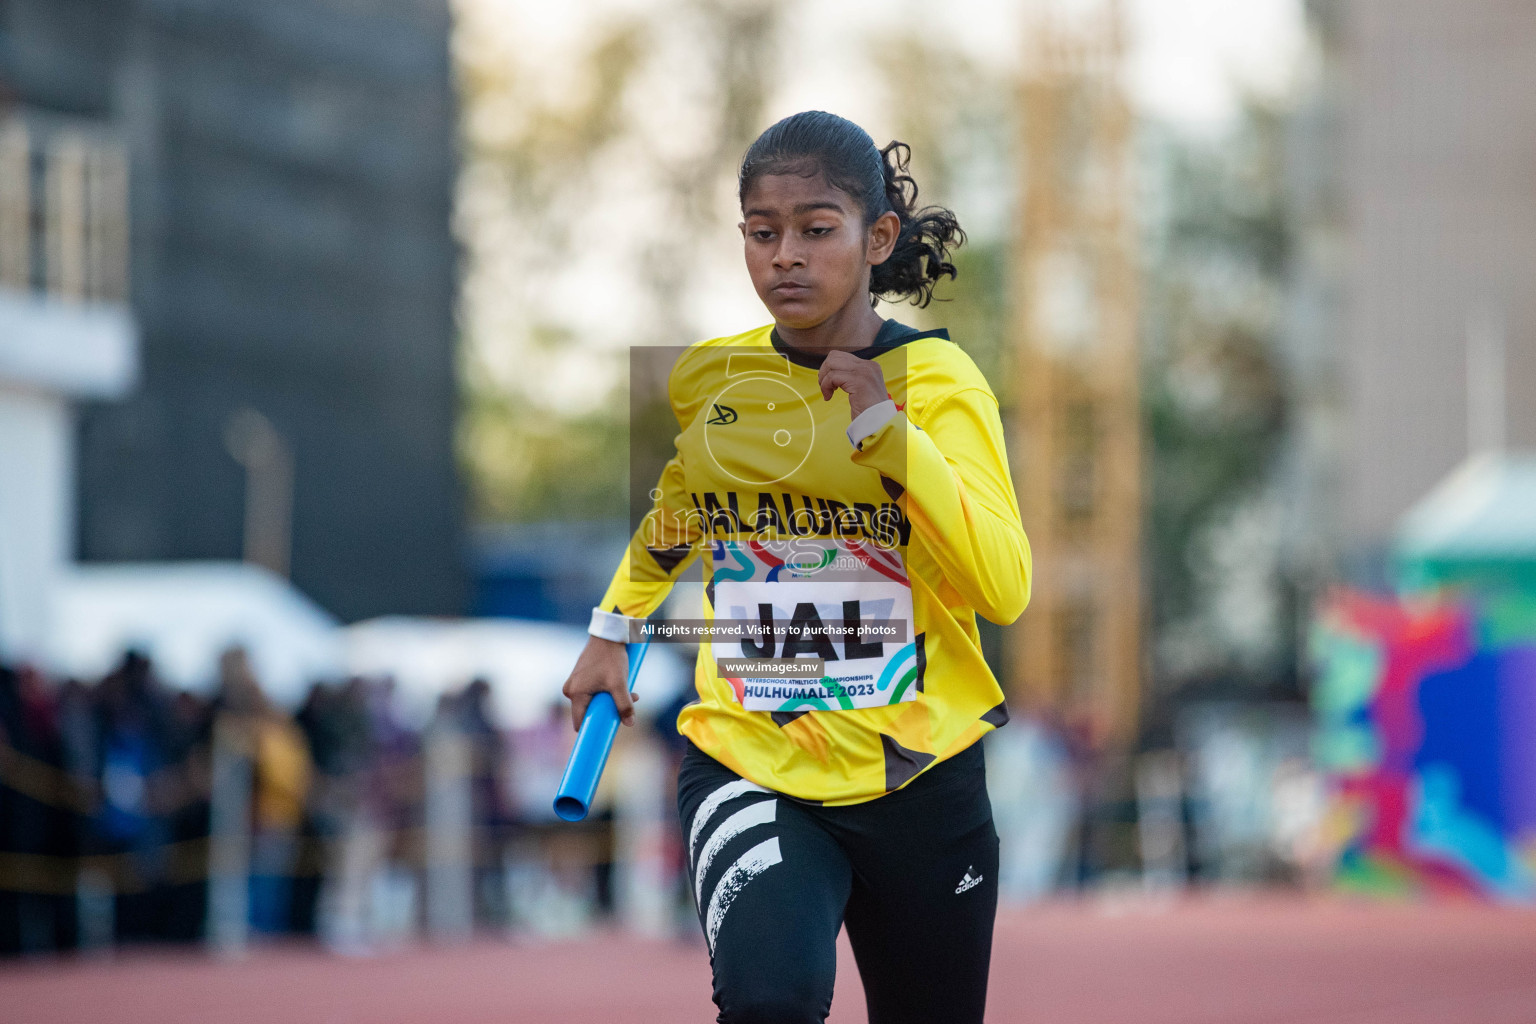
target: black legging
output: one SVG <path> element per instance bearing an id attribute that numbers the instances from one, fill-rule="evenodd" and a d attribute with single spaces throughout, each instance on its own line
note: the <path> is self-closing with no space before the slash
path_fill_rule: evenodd
<path id="1" fill-rule="evenodd" d="M 923 773 L 903 790 L 861 804 L 829 808 L 788 798 L 747 782 L 690 744 L 680 769 L 678 798 L 694 891 L 710 951 L 720 1024 L 822 1024 L 831 1008 L 838 931 L 845 923 L 865 990 L 870 1024 L 982 1024 L 997 896 L 998 842 L 987 795 L 981 743 Z"/>

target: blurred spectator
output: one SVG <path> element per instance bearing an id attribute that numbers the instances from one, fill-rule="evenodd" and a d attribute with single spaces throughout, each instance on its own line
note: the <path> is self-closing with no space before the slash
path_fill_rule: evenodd
<path id="1" fill-rule="evenodd" d="M 16 671 L 0 667 L 0 865 L 14 861 L 16 868 L 0 866 L 0 954 L 33 953 L 75 945 L 76 921 L 68 887 L 58 885 L 60 872 L 47 871 L 34 888 L 42 891 L 15 891 L 5 884 L 7 876 L 24 877 L 40 873 L 16 870 L 30 857 L 63 858 L 75 852 L 69 815 L 57 799 L 64 752 L 58 732 L 57 709 L 40 674 L 25 666 Z"/>
<path id="2" fill-rule="evenodd" d="M 367 722 L 359 692 L 345 684 L 315 683 L 294 719 L 306 738 L 314 769 L 304 824 L 301 830 L 303 855 L 294 888 L 293 930 L 312 935 L 319 929 L 319 907 L 324 872 L 345 831 L 351 809 L 359 799 L 362 769 L 366 762 L 368 745 Z"/>
<path id="3" fill-rule="evenodd" d="M 1047 897 L 1061 881 L 1080 809 L 1076 774 L 1066 740 L 1049 719 L 1018 715 L 1007 728 L 986 737 L 987 784 L 1001 841 L 998 888 L 1002 899 L 1031 903 Z"/>
<path id="4" fill-rule="evenodd" d="M 574 826 L 560 821 L 554 814 L 550 795 L 556 790 L 575 737 L 567 704 L 563 700 L 551 702 L 542 721 L 513 733 L 510 773 L 518 824 L 509 894 L 515 922 L 538 933 L 553 936 L 573 933 L 584 926 L 594 903 L 602 903 L 601 890 L 607 879 L 610 842 L 605 841 L 607 823 L 612 821 L 611 803 L 603 803 L 611 790 L 611 773 L 605 773 L 609 783 L 606 789 L 600 787 L 593 810 L 584 821 Z"/>
<path id="5" fill-rule="evenodd" d="M 95 706 L 96 738 L 92 776 L 100 787 L 101 801 L 88 834 L 86 853 L 118 856 L 125 869 L 119 873 L 113 916 L 115 937 L 119 941 L 156 940 L 169 937 L 173 911 L 166 888 L 169 877 L 168 843 L 172 835 L 167 818 L 157 812 L 156 797 L 161 797 L 162 770 L 176 763 L 175 734 L 168 696 L 154 677 L 150 660 L 138 651 L 129 650 L 118 667 L 97 688 Z"/>
<path id="6" fill-rule="evenodd" d="M 382 854 L 383 838 L 364 798 L 371 744 L 364 680 L 354 677 L 333 695 L 315 694 L 305 722 L 323 779 L 316 806 L 318 828 L 328 841 L 324 879 L 320 887 L 316 921 L 316 931 L 331 948 L 344 952 L 366 948 L 366 925 L 367 889 L 373 866 Z"/>
<path id="7" fill-rule="evenodd" d="M 482 677 L 470 683 L 454 704 L 459 727 L 470 745 L 471 767 L 471 811 L 474 834 L 474 915 L 476 923 L 482 925 L 505 925 L 507 920 L 503 863 L 504 848 L 511 826 L 510 802 L 503 786 L 503 767 L 508 755 L 506 740 L 493 721 L 490 683 Z"/>
<path id="8" fill-rule="evenodd" d="M 393 704 L 393 680 L 371 681 L 355 677 L 348 681 L 323 737 L 336 745 L 326 751 L 327 760 L 346 774 L 337 776 L 336 836 L 328 854 L 326 876 L 321 889 L 317 930 L 330 949 L 345 953 L 366 953 L 373 949 L 385 929 L 378 891 L 388 861 L 413 854 L 406 831 L 418 818 L 422 794 L 418 738 L 398 720 Z"/>
<path id="9" fill-rule="evenodd" d="M 233 646 L 221 655 L 219 667 L 220 684 L 216 705 L 218 713 L 237 716 L 244 724 L 253 766 L 253 791 L 251 804 L 250 919 L 255 930 L 272 935 L 290 930 L 290 886 L 298 848 L 298 839 L 311 777 L 311 762 L 304 735 L 287 715 L 271 704 L 263 693 L 251 669 L 246 650 Z"/>
<path id="10" fill-rule="evenodd" d="M 162 798 L 159 808 L 166 817 L 172 845 L 181 852 L 177 859 L 179 867 L 170 881 L 166 894 L 167 914 L 163 939 L 182 942 L 198 942 L 203 936 L 207 914 L 206 857 L 201 854 L 210 832 L 210 762 L 213 710 L 208 700 L 186 691 L 177 691 L 170 701 L 169 728 L 171 765 L 161 771 L 157 786 Z"/>

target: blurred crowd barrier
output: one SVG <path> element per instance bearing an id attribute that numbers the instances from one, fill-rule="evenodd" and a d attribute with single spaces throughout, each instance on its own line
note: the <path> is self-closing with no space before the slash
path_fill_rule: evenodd
<path id="1" fill-rule="evenodd" d="M 303 936 L 341 954 L 363 954 L 421 938 L 453 942 L 480 933 L 568 936 L 605 921 L 648 936 L 696 936 L 673 788 L 684 744 L 670 725 L 687 691 L 620 735 L 591 816 L 577 825 L 555 819 L 550 802 L 574 737 L 563 700 L 530 725 L 500 727 L 489 683 L 476 678 L 443 693 L 425 724 L 413 727 L 391 678 L 378 674 L 313 685 L 291 713 L 264 694 L 245 651 L 236 646 L 219 657 L 216 686 L 205 696 L 163 684 L 147 656 L 131 651 L 96 684 L 50 679 L 30 668 L 0 669 L 0 954 L 30 954 L 147 942 L 203 943 L 227 954 L 282 936 Z M 1058 723 L 1022 715 L 988 738 L 988 781 L 1002 845 L 1000 889 L 1015 904 L 1106 885 L 1168 893 L 1202 882 L 1312 882 L 1325 876 L 1333 853 L 1318 842 L 1323 816 L 1322 782 L 1305 757 L 1309 723 L 1293 706 L 1208 705 L 1182 715 L 1173 748 L 1116 754 L 1096 751 Z"/>
<path id="2" fill-rule="evenodd" d="M 264 695 L 243 649 L 231 648 L 219 659 L 217 688 L 207 698 L 161 684 L 149 659 L 133 651 L 95 685 L 53 680 L 30 668 L 0 668 L 0 954 L 99 948 L 127 942 L 203 942 L 226 952 L 278 936 L 309 936 L 340 953 L 364 953 L 424 935 L 449 941 L 484 930 L 569 934 L 608 914 L 638 932 L 670 933 L 686 911 L 680 846 L 669 812 L 669 763 L 680 754 L 676 734 L 651 728 L 624 730 L 592 817 L 577 826 L 557 821 L 549 805 L 573 737 L 563 703 L 530 728 L 499 729 L 485 680 L 473 680 L 441 697 L 429 722 L 415 729 L 399 711 L 396 688 L 386 676 L 315 684 L 292 714 Z"/>
<path id="3" fill-rule="evenodd" d="M 1312 889 L 1330 885 L 1337 852 L 1328 832 L 1325 778 L 1310 758 L 1312 723 L 1306 707 L 1292 702 L 1218 701 L 1192 702 L 1176 712 L 1167 745 L 1149 744 L 1133 751 L 1095 747 L 1076 732 L 1045 719 L 1017 718 L 988 739 L 988 781 L 1002 847 L 1002 898 L 1025 903 L 1074 890 L 1169 896 L 1195 886 L 1259 886 Z"/>

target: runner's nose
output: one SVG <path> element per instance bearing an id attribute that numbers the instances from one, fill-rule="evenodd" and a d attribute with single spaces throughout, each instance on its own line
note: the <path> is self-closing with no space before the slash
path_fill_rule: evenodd
<path id="1" fill-rule="evenodd" d="M 805 265 L 805 261 L 802 253 L 798 246 L 788 237 L 782 239 L 774 254 L 773 264 L 776 269 L 786 270 Z"/>

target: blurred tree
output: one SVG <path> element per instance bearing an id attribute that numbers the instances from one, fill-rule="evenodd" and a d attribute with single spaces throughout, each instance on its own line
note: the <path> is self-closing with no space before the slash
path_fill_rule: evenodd
<path id="1" fill-rule="evenodd" d="M 686 345 L 702 335 L 693 321 L 695 293 L 733 233 L 735 163 L 762 121 L 765 92 L 773 76 L 776 6 L 763 0 L 677 0 L 639 14 L 588 13 L 578 50 L 529 47 L 515 8 L 494 0 L 457 0 L 454 45 L 463 109 L 463 166 L 455 222 L 466 253 L 461 319 L 465 405 L 460 434 L 461 457 L 471 484 L 473 516 L 483 522 L 610 518 L 625 515 L 627 500 L 626 348 L 638 344 Z"/>
<path id="2" fill-rule="evenodd" d="M 1254 685 L 1295 670 L 1275 470 L 1285 442 L 1288 385 L 1277 357 L 1290 236 L 1285 210 L 1284 110 L 1249 100 L 1236 124 L 1218 137 L 1193 136 L 1167 124 L 1142 124 L 1139 207 L 1143 212 L 1143 385 L 1149 482 L 1145 520 L 1154 691 L 1165 693 L 1186 683 L 1221 678 Z M 956 256 L 959 278 L 942 284 L 929 309 L 882 308 L 882 313 L 924 326 L 947 326 L 985 372 L 1005 407 L 1015 398 L 1005 352 L 1012 297 L 1007 248 L 1014 225 L 1018 162 L 1013 70 L 985 68 L 933 35 L 901 32 L 873 42 L 898 136 L 914 147 L 913 167 L 927 200 L 955 207 L 971 238 Z"/>
<path id="3" fill-rule="evenodd" d="M 538 88 L 538 69 L 521 60 L 513 41 L 495 31 L 499 11 L 489 4 L 457 3 L 454 49 L 463 113 L 463 166 L 456 207 L 456 230 L 466 249 L 460 354 L 464 400 L 459 433 L 460 458 L 469 480 L 472 518 L 486 523 L 568 516 L 596 518 L 622 510 L 624 496 L 611 485 L 624 474 L 624 422 L 589 398 L 563 410 L 553 389 L 587 380 L 604 399 L 618 382 L 581 372 L 576 334 L 547 306 L 525 301 L 548 282 L 551 270 L 571 263 L 576 245 L 571 210 L 576 197 L 593 188 L 597 158 L 623 131 L 622 96 L 640 61 L 641 29 L 627 20 L 604 26 L 571 72 L 580 87 L 551 97 Z M 590 472 L 568 475 L 562 466 L 584 465 Z"/>
<path id="4" fill-rule="evenodd" d="M 1013 314 L 1009 258 L 1018 190 L 1016 141 L 1019 135 L 1015 107 L 1015 69 L 986 66 L 935 34 L 902 30 L 877 34 L 869 44 L 871 63 L 879 72 L 894 136 L 912 147 L 911 171 L 921 187 L 918 201 L 953 208 L 968 238 L 952 256 L 958 276 L 940 282 L 928 308 L 882 303 L 880 314 L 923 329 L 944 327 L 977 364 L 1006 412 L 1016 397 L 1008 352 Z M 997 673 L 1005 674 L 1002 627 L 978 618 L 983 653 Z"/>
<path id="5" fill-rule="evenodd" d="M 1153 124 L 1143 133 L 1149 190 L 1143 306 L 1145 411 L 1151 484 L 1146 515 L 1146 556 L 1150 570 L 1154 696 L 1205 680 L 1259 686 L 1295 672 L 1276 468 L 1287 430 L 1288 385 L 1278 357 L 1285 274 L 1292 239 L 1284 208 L 1283 111 L 1249 100 L 1238 123 L 1222 138 L 1192 138 Z"/>
<path id="6" fill-rule="evenodd" d="M 919 201 L 952 207 L 968 237 L 954 255 L 958 277 L 940 282 L 933 304 L 922 310 L 902 305 L 882 305 L 880 314 L 923 328 L 946 327 L 991 382 L 1001 404 L 1007 406 L 1013 397 L 1004 363 L 1009 334 L 1008 249 L 1017 190 L 1013 71 L 986 67 L 952 44 L 932 35 L 902 32 L 877 35 L 870 44 L 874 66 L 880 70 L 895 136 L 912 147 L 912 173 L 921 186 Z"/>

